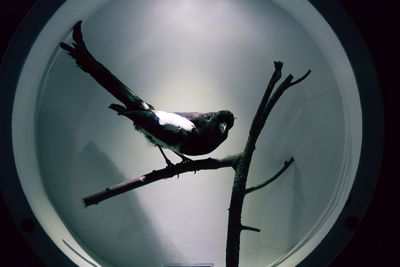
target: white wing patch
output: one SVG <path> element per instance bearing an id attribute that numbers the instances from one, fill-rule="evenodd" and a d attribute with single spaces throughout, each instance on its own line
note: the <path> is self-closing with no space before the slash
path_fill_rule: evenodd
<path id="1" fill-rule="evenodd" d="M 144 102 L 142 102 L 142 105 L 145 110 L 150 110 L 150 108 L 148 104 Z"/>
<path id="2" fill-rule="evenodd" d="M 160 125 L 171 125 L 175 127 L 181 128 L 188 131 L 191 131 L 195 126 L 191 121 L 179 115 L 173 113 L 162 111 L 154 111 L 159 120 Z"/>

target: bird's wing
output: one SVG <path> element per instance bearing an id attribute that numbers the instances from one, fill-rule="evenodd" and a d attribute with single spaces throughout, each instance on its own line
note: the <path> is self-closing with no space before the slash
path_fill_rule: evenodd
<path id="1" fill-rule="evenodd" d="M 175 112 L 175 114 L 177 114 L 187 119 L 193 123 L 196 127 L 199 127 L 204 124 L 211 119 L 212 115 L 216 113 L 214 112 L 203 113 L 197 112 Z"/>
<path id="2" fill-rule="evenodd" d="M 135 126 L 147 136 L 149 140 L 157 144 L 162 145 L 169 147 L 177 146 L 183 142 L 185 142 L 189 135 L 191 130 L 196 126 L 190 122 L 190 121 L 182 117 L 180 118 L 187 121 L 180 121 L 174 116 L 179 116 L 172 113 L 163 112 L 146 110 L 141 110 L 137 111 L 127 111 L 120 114 L 130 118 L 134 122 Z M 162 142 L 164 144 L 161 144 L 154 139 L 155 138 Z M 165 118 L 169 115 L 173 116 L 170 118 Z M 152 139 L 148 137 L 154 137 Z"/>
<path id="3" fill-rule="evenodd" d="M 81 25 L 81 20 L 73 26 L 73 38 L 74 42 L 72 46 L 62 42 L 60 43 L 60 47 L 69 53 L 70 56 L 74 58 L 78 66 L 84 71 L 88 73 L 103 87 L 126 106 L 129 110 L 146 109 L 154 109 L 152 106 L 144 101 L 133 92 L 121 81 L 110 72 L 106 67 L 96 60 L 88 50 L 82 36 Z"/>

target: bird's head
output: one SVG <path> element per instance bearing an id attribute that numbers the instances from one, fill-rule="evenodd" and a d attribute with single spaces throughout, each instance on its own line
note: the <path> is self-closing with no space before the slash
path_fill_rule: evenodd
<path id="1" fill-rule="evenodd" d="M 229 130 L 233 127 L 235 118 L 233 114 L 230 111 L 226 110 L 221 110 L 223 111 L 216 112 L 215 115 L 214 120 L 218 125 L 218 127 L 222 135 L 226 135 Z"/>

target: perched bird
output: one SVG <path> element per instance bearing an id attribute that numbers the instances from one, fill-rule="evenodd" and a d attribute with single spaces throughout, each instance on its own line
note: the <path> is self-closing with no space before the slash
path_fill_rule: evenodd
<path id="1" fill-rule="evenodd" d="M 81 28 L 81 20 L 73 26 L 73 44 L 71 46 L 63 42 L 60 43 L 60 47 L 66 51 L 75 61 L 82 70 L 88 73 L 101 85 L 123 104 L 111 104 L 109 108 L 126 117 L 133 121 L 135 128 L 146 136 L 148 140 L 159 148 L 168 166 L 173 165 L 171 161 L 167 158 L 162 148 L 166 148 L 171 150 L 181 157 L 183 161 L 191 160 L 184 155 L 201 155 L 209 153 L 216 149 L 227 138 L 229 130 L 233 127 L 234 121 L 234 116 L 229 110 L 223 110 L 216 112 L 201 113 L 197 112 L 169 112 L 157 110 L 151 105 L 140 98 L 118 79 L 105 67 L 94 58 L 87 49 L 83 39 Z"/>

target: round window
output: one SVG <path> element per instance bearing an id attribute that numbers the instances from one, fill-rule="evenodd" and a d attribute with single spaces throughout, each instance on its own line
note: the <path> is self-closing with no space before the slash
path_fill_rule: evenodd
<path id="1" fill-rule="evenodd" d="M 1 103 L 8 111 L 1 115 L 8 127 L 2 138 L 7 149 L 1 151 L 8 163 L 6 181 L 14 191 L 6 194 L 9 203 L 18 207 L 14 215 L 28 232 L 37 221 L 44 231 L 35 233 L 42 236 L 31 239 L 32 246 L 41 247 L 39 254 L 45 255 L 48 249 L 63 251 L 58 260 L 82 266 L 225 266 L 225 256 L 230 192 L 234 173 L 227 169 L 181 174 L 178 179 L 162 180 L 112 198 L 90 207 L 82 207 L 81 199 L 132 177 L 165 167 L 164 159 L 128 122 L 106 108 L 116 100 L 86 73 L 82 72 L 59 46 L 60 42 L 72 43 L 71 28 L 77 21 L 83 20 L 82 29 L 87 46 L 91 53 L 139 96 L 160 109 L 179 112 L 192 111 L 202 112 L 229 109 L 236 115 L 235 123 L 226 141 L 208 156 L 219 158 L 239 152 L 243 149 L 252 120 L 277 60 L 284 62 L 283 74 L 303 75 L 310 68 L 312 72 L 306 79 L 283 95 L 274 108 L 259 138 L 247 182 L 248 186 L 257 185 L 276 172 L 287 158 L 293 157 L 295 161 L 273 184 L 245 198 L 242 221 L 260 229 L 260 233 L 242 232 L 240 246 L 240 266 L 292 266 L 324 261 L 317 257 L 324 254 L 327 262 L 345 243 L 352 233 L 346 228 L 356 226 L 365 209 L 377 178 L 381 152 L 383 126 L 379 90 L 373 69 L 360 39 L 347 36 L 358 36 L 347 19 L 338 20 L 342 11 L 335 3 L 316 1 L 108 1 L 71 1 L 50 4 L 45 1 L 35 7 L 20 31 L 21 36 L 14 41 L 1 73 L 2 96 Z M 26 56 L 15 63 L 14 59 L 18 53 Z M 25 195 L 27 202 L 18 200 L 21 194 Z"/>

